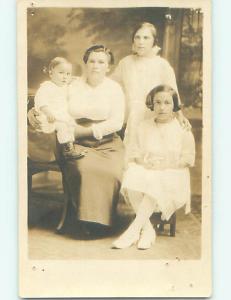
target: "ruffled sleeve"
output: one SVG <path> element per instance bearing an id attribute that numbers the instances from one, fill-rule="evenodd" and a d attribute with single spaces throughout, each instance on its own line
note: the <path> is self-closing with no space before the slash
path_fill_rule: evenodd
<path id="1" fill-rule="evenodd" d="M 183 132 L 182 143 L 182 149 L 180 158 L 180 162 L 179 164 L 183 166 L 193 167 L 195 163 L 195 141 L 192 133 L 193 132 L 184 130 Z"/>

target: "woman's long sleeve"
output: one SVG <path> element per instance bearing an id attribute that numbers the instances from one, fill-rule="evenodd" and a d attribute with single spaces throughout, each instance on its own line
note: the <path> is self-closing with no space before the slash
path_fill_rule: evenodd
<path id="1" fill-rule="evenodd" d="M 104 136 L 118 131 L 122 128 L 124 120 L 125 104 L 124 95 L 122 90 L 119 85 L 115 87 L 117 88 L 113 90 L 111 94 L 111 99 L 107 99 L 110 101 L 110 112 L 108 117 L 107 120 L 101 122 L 92 126 L 93 132 L 95 138 L 100 139 Z"/>

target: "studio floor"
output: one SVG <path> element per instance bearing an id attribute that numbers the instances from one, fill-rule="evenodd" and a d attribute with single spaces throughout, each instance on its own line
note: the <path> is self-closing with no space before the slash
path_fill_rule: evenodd
<path id="1" fill-rule="evenodd" d="M 148 250 L 138 250 L 135 245 L 129 248 L 121 250 L 112 249 L 111 245 L 114 239 L 126 228 L 133 217 L 133 213 L 130 207 L 126 205 L 123 201 L 119 201 L 117 224 L 112 234 L 106 237 L 89 240 L 78 239 L 75 235 L 61 235 L 54 232 L 59 219 L 63 203 L 59 173 L 55 174 L 52 171 L 52 175 L 48 174 L 39 175 L 33 182 L 33 192 L 29 200 L 29 224 L 28 237 L 29 259 L 60 260 L 91 259 L 117 260 L 128 259 L 158 259 L 171 260 L 175 259 L 182 260 L 193 260 L 200 259 L 201 239 L 201 201 L 200 196 L 193 195 L 192 200 L 192 212 L 185 216 L 184 209 L 180 209 L 177 213 L 176 237 L 169 237 L 169 227 L 165 224 L 165 231 L 157 236 L 155 244 Z"/>

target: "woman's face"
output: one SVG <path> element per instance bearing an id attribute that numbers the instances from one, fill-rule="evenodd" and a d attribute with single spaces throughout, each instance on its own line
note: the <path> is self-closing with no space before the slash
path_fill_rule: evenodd
<path id="1" fill-rule="evenodd" d="M 173 114 L 173 109 L 174 105 L 172 97 L 170 93 L 168 92 L 158 92 L 154 97 L 154 111 L 156 115 L 157 120 L 163 121 L 167 121 L 171 119 Z"/>
<path id="2" fill-rule="evenodd" d="M 104 78 L 109 69 L 108 57 L 106 53 L 102 52 L 91 52 L 88 58 L 88 60 L 86 64 L 86 70 L 87 78 L 91 78 L 100 79 Z"/>
<path id="3" fill-rule="evenodd" d="M 150 29 L 143 27 L 145 28 L 140 28 L 136 33 L 134 37 L 134 41 L 133 43 L 135 52 L 140 56 L 148 56 L 152 49 L 154 44 L 154 38 Z"/>

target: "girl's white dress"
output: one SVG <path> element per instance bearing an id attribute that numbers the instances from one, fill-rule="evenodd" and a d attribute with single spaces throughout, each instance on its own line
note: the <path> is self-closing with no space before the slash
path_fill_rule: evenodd
<path id="1" fill-rule="evenodd" d="M 163 58 L 158 55 L 159 47 L 154 47 L 150 56 L 146 57 L 141 57 L 137 55 L 131 55 L 127 56 L 120 61 L 112 76 L 112 78 L 120 83 L 124 90 L 126 98 L 126 117 L 127 123 L 125 135 L 125 143 L 127 151 L 131 148 L 135 138 L 137 127 L 141 121 L 150 117 L 150 111 L 145 104 L 146 98 L 149 92 L 156 86 L 165 84 L 170 86 L 177 91 L 177 85 L 174 71 L 166 59 Z"/>
<path id="2" fill-rule="evenodd" d="M 187 162 L 188 166 L 193 166 L 195 158 L 195 145 L 194 138 L 191 132 L 183 130 L 175 118 L 168 123 L 157 123 L 152 119 L 146 120 L 141 123 L 138 129 L 135 148 L 133 146 L 133 157 L 144 157 L 151 154 L 154 160 L 164 160 L 166 163 L 166 169 L 161 170 L 149 169 L 140 164 L 133 162 L 129 163 L 128 168 L 124 174 L 121 190 L 126 199 L 126 190 L 130 190 L 140 192 L 154 199 L 157 210 L 162 212 L 162 219 L 168 220 L 175 211 L 186 204 L 186 213 L 190 212 L 190 175 L 188 167 L 180 167 L 180 161 Z"/>

